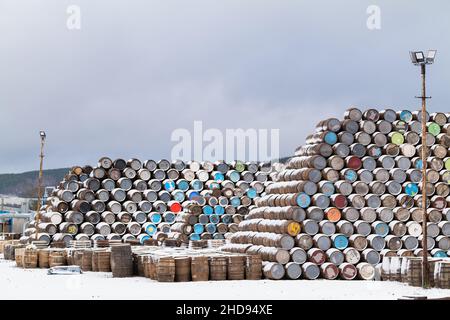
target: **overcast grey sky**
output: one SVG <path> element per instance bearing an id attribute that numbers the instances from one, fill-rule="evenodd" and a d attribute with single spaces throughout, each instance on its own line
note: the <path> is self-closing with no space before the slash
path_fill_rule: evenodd
<path id="1" fill-rule="evenodd" d="M 382 108 L 388 107 L 417 109 L 418 103 L 414 97 L 419 91 L 419 70 L 409 62 L 408 50 L 438 48 L 437 63 L 429 69 L 430 111 L 450 111 L 450 63 L 449 58 L 450 4 L 448 0 L 421 1 L 401 0 L 392 1 L 336 0 L 322 1 L 278 0 L 0 0 L 0 117 L 2 133 L 0 139 L 0 173 L 28 171 L 38 168 L 39 130 L 44 127 L 48 135 L 46 151 L 45 169 L 82 164 L 95 164 L 99 156 L 153 158 L 169 157 L 172 146 L 170 135 L 175 128 L 193 129 L 193 120 L 202 120 L 205 128 L 280 128 L 280 155 L 290 155 L 319 120 L 328 117 L 341 117 L 349 105 Z M 369 30 L 366 25 L 368 5 L 378 5 L 381 10 L 381 30 Z M 68 5 L 78 5 L 81 9 L 81 30 L 67 30 Z"/>

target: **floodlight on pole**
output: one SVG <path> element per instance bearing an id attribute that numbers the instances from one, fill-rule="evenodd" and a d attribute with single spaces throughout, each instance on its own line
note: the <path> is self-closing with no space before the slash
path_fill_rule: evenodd
<path id="1" fill-rule="evenodd" d="M 414 52 L 410 51 L 410 56 L 411 62 L 415 65 L 419 64 L 418 63 Z"/>
<path id="2" fill-rule="evenodd" d="M 415 52 L 415 56 L 418 63 L 420 64 L 424 62 L 425 61 L 423 52 L 419 51 L 420 52 Z"/>
<path id="3" fill-rule="evenodd" d="M 434 63 L 435 58 L 437 51 L 438 50 L 429 50 L 427 53 L 427 55 L 426 60 L 427 64 L 431 64 Z"/>
<path id="4" fill-rule="evenodd" d="M 411 60 L 414 65 L 420 66 L 422 82 L 422 96 L 416 97 L 422 100 L 421 120 L 422 130 L 422 148 L 421 152 L 422 168 L 422 202 L 421 206 L 423 211 L 422 222 L 423 237 L 422 242 L 422 288 L 429 288 L 429 279 L 430 275 L 428 262 L 427 219 L 427 196 L 426 192 L 427 188 L 427 140 L 426 113 L 427 115 L 426 106 L 426 100 L 432 98 L 426 96 L 426 65 L 435 63 L 434 62 L 437 50 L 428 50 L 426 57 L 422 51 L 411 51 L 410 56 Z"/>

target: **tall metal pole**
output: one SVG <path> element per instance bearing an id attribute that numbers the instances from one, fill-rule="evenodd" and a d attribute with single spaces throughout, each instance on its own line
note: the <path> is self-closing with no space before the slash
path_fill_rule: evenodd
<path id="1" fill-rule="evenodd" d="M 422 171 L 423 176 L 422 179 L 422 203 L 423 217 L 422 226 L 423 230 L 422 249 L 423 256 L 422 263 L 422 288 L 429 288 L 429 276 L 428 253 L 427 228 L 427 176 L 426 172 L 427 168 L 427 138 L 426 115 L 426 87 L 425 83 L 426 71 L 426 64 L 421 64 L 422 92 L 422 117 L 421 121 L 422 123 Z"/>
<path id="2" fill-rule="evenodd" d="M 44 156 L 43 151 L 44 146 L 45 136 L 44 137 L 41 135 L 40 156 L 40 164 L 38 180 L 38 201 L 36 209 L 35 221 L 36 235 L 36 240 L 38 240 L 38 225 L 40 217 L 41 204 L 42 190 L 42 186 L 43 166 L 43 160 Z"/>

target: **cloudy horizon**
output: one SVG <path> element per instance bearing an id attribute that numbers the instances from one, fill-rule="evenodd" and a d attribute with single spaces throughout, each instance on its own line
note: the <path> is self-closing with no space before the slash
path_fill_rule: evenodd
<path id="1" fill-rule="evenodd" d="M 417 110 L 420 102 L 413 97 L 419 94 L 420 86 L 419 70 L 409 62 L 408 50 L 438 49 L 436 63 L 428 69 L 429 111 L 449 111 L 450 93 L 448 86 L 450 79 L 449 43 L 446 34 L 450 31 L 449 2 L 444 0 L 427 3 L 425 11 L 421 1 L 381 1 L 349 0 L 338 1 L 262 0 L 120 0 L 116 1 L 62 0 L 0 0 L 0 111 L 2 122 L 0 173 L 14 173 L 36 170 L 39 164 L 39 129 L 47 130 L 44 168 L 49 169 L 96 163 L 101 156 L 148 159 L 169 158 L 174 144 L 170 135 L 177 127 L 192 130 L 195 121 L 202 121 L 204 128 L 233 129 L 280 129 L 280 156 L 290 156 L 321 119 L 332 117 L 342 118 L 344 111 L 350 106 Z M 81 8 L 81 30 L 67 29 L 67 8 L 70 4 Z M 366 24 L 369 16 L 366 11 L 370 5 L 377 5 L 381 11 L 381 30 L 370 30 Z"/>

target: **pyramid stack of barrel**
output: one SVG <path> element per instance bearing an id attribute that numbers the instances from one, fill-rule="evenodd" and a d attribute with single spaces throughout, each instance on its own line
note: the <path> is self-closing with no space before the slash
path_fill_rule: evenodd
<path id="1" fill-rule="evenodd" d="M 421 146 L 421 112 L 368 109 L 364 112 L 352 107 L 346 111 L 343 120 L 332 118 L 319 122 L 315 132 L 307 137 L 306 144 L 299 147 L 284 169 L 277 173 L 273 183 L 266 188 L 266 194 L 256 201 L 256 206 L 239 225 L 239 231 L 231 235 L 230 242 L 222 249 L 233 252 L 259 253 L 264 261 L 264 273 L 267 278 L 314 279 L 318 278 L 335 279 L 373 279 L 376 275 L 376 267 L 384 256 L 419 256 L 422 252 L 422 225 L 423 211 L 421 207 L 422 175 Z M 450 247 L 450 186 L 450 114 L 437 112 L 427 115 L 427 191 L 428 246 L 427 250 L 432 257 L 447 258 Z"/>
<path id="2" fill-rule="evenodd" d="M 64 243 L 68 245 L 71 240 L 116 240 L 145 242 L 154 239 L 161 242 L 168 238 L 174 238 L 184 242 L 201 239 L 223 239 L 225 234 L 237 230 L 237 225 L 249 211 L 254 202 L 264 191 L 266 186 L 270 181 L 271 164 L 235 161 L 231 163 L 224 162 L 170 161 L 163 159 L 159 161 L 148 160 L 143 162 L 135 158 L 128 160 L 102 157 L 96 166 L 74 166 L 47 200 L 40 213 L 37 229 L 34 222 L 25 232 L 21 239 L 24 243 L 39 240 L 48 243 Z"/>

